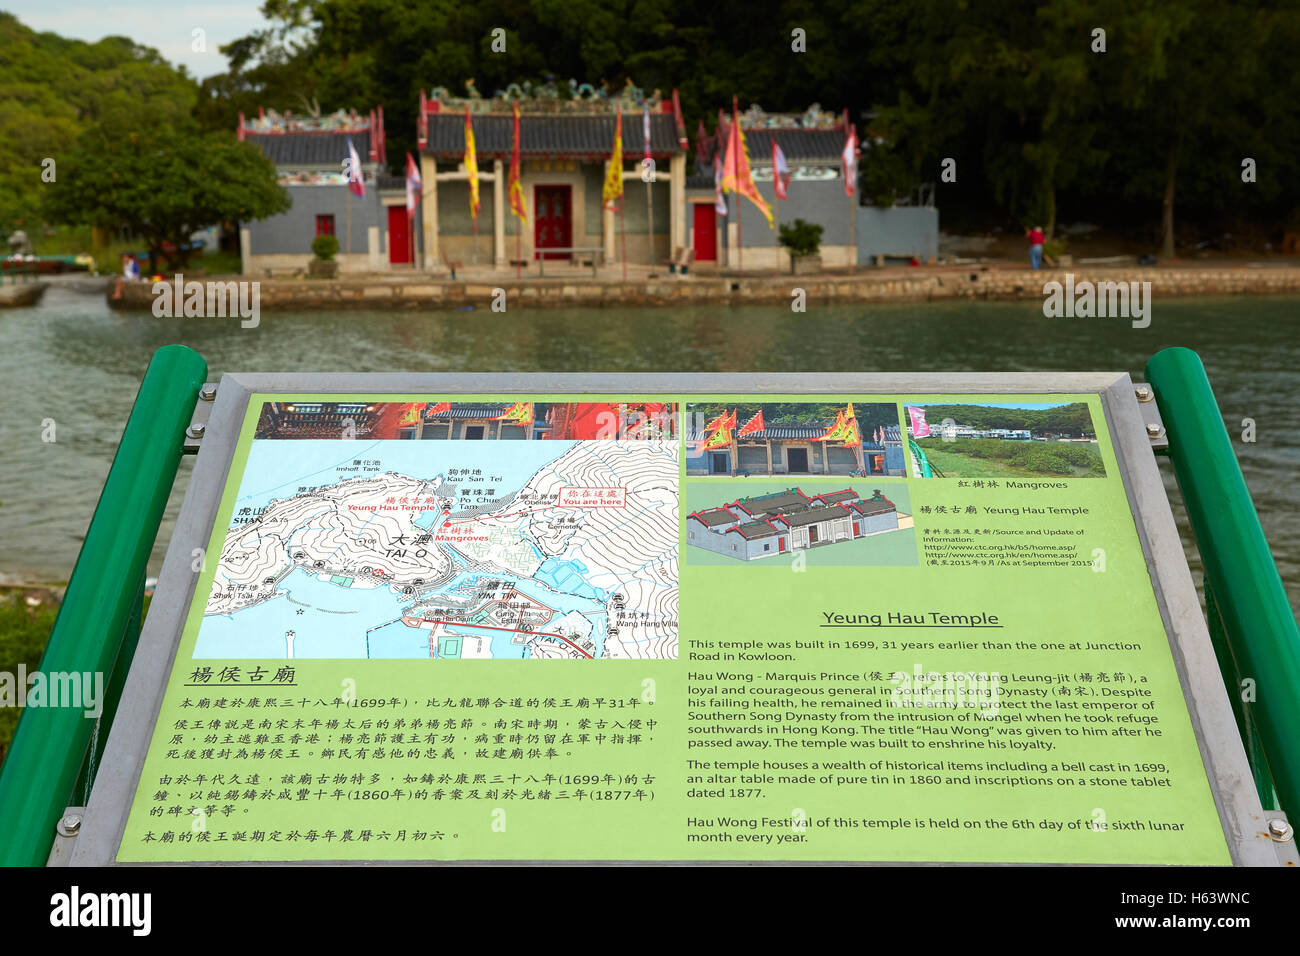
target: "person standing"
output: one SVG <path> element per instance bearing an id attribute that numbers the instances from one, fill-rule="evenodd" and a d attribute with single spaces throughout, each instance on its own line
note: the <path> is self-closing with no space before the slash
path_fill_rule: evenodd
<path id="1" fill-rule="evenodd" d="M 1027 232 L 1026 235 L 1030 243 L 1030 260 L 1032 269 L 1039 270 L 1041 266 L 1045 236 L 1040 225 L 1035 227 Z"/>

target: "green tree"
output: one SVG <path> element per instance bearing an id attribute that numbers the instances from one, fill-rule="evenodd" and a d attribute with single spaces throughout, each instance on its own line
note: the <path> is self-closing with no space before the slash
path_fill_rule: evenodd
<path id="1" fill-rule="evenodd" d="M 79 136 L 60 168 L 58 185 L 46 192 L 45 213 L 53 222 L 88 223 L 102 228 L 124 229 L 143 238 L 149 247 L 151 271 L 155 271 L 160 254 L 172 269 L 183 268 L 187 261 L 191 234 L 216 222 L 258 220 L 286 211 L 291 205 L 287 190 L 278 185 L 274 166 L 254 145 L 238 142 L 231 133 L 201 134 L 191 118 L 138 107 L 114 112 Z"/>
<path id="2" fill-rule="evenodd" d="M 0 12 L 0 232 L 6 233 L 20 223 L 30 231 L 40 218 L 41 196 L 55 186 L 41 175 L 53 160 L 52 173 L 57 184 L 66 151 L 84 128 L 110 111 L 136 103 L 153 103 L 164 109 L 187 112 L 194 106 L 196 86 L 183 70 L 168 64 L 157 51 L 122 37 L 108 37 L 91 44 L 29 29 L 9 13 Z"/>

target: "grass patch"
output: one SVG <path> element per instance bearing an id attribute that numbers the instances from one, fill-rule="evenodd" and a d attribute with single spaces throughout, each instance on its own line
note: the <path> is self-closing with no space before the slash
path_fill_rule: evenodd
<path id="1" fill-rule="evenodd" d="M 30 607 L 24 591 L 14 591 L 0 595 L 0 670 L 14 675 L 16 679 L 19 666 L 24 665 L 28 674 L 36 670 L 58 612 L 59 605 L 50 599 Z M 17 707 L 0 707 L 0 765 L 7 753 L 13 734 L 22 711 Z"/>

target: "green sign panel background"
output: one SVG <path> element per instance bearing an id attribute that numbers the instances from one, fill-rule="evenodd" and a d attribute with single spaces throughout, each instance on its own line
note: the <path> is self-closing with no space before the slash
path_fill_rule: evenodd
<path id="1" fill-rule="evenodd" d="M 970 445 L 996 436 L 926 443 L 946 477 L 919 478 L 904 440 L 905 475 L 687 475 L 689 428 L 674 426 L 675 481 L 615 492 L 602 504 L 589 497 L 604 480 L 559 493 L 579 526 L 598 510 L 671 495 L 678 538 L 675 559 L 628 575 L 677 610 L 676 637 L 639 659 L 598 652 L 558 624 L 546 646 L 558 659 L 468 659 L 465 636 L 490 625 L 434 622 L 430 659 L 218 654 L 228 633 L 245 650 L 263 611 L 248 608 L 205 619 L 229 535 L 240 529 L 241 502 L 253 491 L 278 501 L 340 485 L 337 470 L 276 492 L 261 487 L 252 466 L 329 442 L 254 439 L 264 402 L 438 402 L 440 395 L 253 395 L 117 859 L 123 862 L 325 860 L 813 860 L 1228 864 L 1229 856 L 1097 396 L 624 396 L 627 401 L 739 407 L 738 431 L 756 407 L 890 403 L 906 437 L 907 406 L 1085 403 L 1096 439 L 1075 445 L 1099 456 L 1102 468 L 1055 474 L 982 458 Z M 737 531 L 691 543 L 688 535 L 718 535 L 692 515 L 778 493 L 797 486 L 806 499 L 850 489 L 863 504 L 889 502 L 884 529 L 837 540 L 794 548 L 799 511 L 759 517 L 788 548 L 747 560 L 728 552 Z M 340 453 L 338 459 L 373 461 L 387 475 L 391 455 L 424 456 L 424 479 L 463 467 L 457 457 L 542 452 L 512 443 L 366 441 L 367 454 Z M 356 591 L 355 569 L 318 575 L 335 611 L 363 615 L 385 588 Z M 619 396 L 454 396 L 456 403 L 618 402 Z M 537 591 L 515 590 L 480 621 L 533 614 Z M 545 586 L 597 604 L 610 601 L 552 573 Z M 363 621 L 377 643 L 420 622 Z M 537 533 L 569 534 L 562 521 Z M 293 552 L 287 536 L 268 546 Z"/>

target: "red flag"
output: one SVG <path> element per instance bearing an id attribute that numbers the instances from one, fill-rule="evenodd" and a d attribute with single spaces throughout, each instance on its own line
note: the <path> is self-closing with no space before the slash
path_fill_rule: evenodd
<path id="1" fill-rule="evenodd" d="M 737 434 L 737 437 L 742 437 L 746 435 L 765 431 L 765 424 L 761 407 L 758 412 L 741 427 Z"/>
<path id="2" fill-rule="evenodd" d="M 785 156 L 777 142 L 775 134 L 772 135 L 772 158 L 774 189 L 776 197 L 781 200 L 788 200 L 788 187 L 791 175 Z"/>
<path id="3" fill-rule="evenodd" d="M 704 427 L 704 432 L 708 433 L 724 426 L 728 419 L 728 413 L 724 410 L 721 414 L 715 417 L 708 423 Z"/>
<path id="4" fill-rule="evenodd" d="M 757 206 L 766 218 L 770 228 L 775 228 L 775 222 L 770 208 L 755 186 L 753 179 L 743 131 L 740 124 L 736 97 L 733 96 L 733 120 L 731 125 L 729 145 L 723 171 L 721 186 L 723 191 L 730 191 L 744 196 Z"/>

